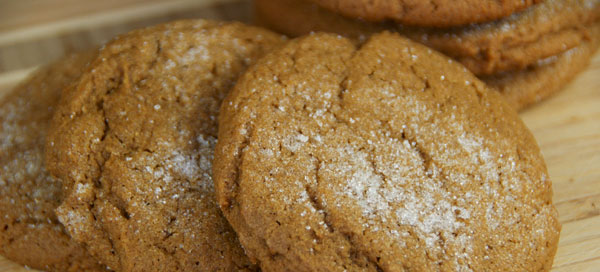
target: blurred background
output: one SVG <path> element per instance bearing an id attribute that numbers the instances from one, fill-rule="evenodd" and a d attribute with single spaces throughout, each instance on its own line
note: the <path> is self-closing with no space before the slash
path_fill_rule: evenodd
<path id="1" fill-rule="evenodd" d="M 34 68 L 59 58 L 67 53 L 92 47 L 104 43 L 116 35 L 137 28 L 175 19 L 190 18 L 223 18 L 250 21 L 250 2 L 242 0 L 105 0 L 97 1 L 65 0 L 0 0 L 0 89 L 4 90 L 9 89 Z"/>

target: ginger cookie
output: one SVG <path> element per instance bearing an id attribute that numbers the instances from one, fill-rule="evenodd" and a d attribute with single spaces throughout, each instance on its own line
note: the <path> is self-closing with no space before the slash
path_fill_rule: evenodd
<path id="1" fill-rule="evenodd" d="M 49 271 L 102 271 L 106 269 L 90 256 L 85 249 L 71 239 L 57 218 L 53 210 L 60 204 L 62 197 L 62 183 L 48 174 L 43 163 L 44 143 L 52 114 L 58 102 L 62 89 L 77 78 L 93 55 L 92 51 L 69 56 L 37 71 L 24 82 L 18 86 L 0 102 L 0 151 L 2 155 L 0 162 L 0 241 L 0 254 L 23 265 L 37 269 Z"/>
<path id="2" fill-rule="evenodd" d="M 218 200 L 224 214 L 235 230 L 249 257 L 267 271 L 544 271 L 550 269 L 557 246 L 560 227 L 552 200 L 551 184 L 542 155 L 533 137 L 512 108 L 463 67 L 440 54 L 396 34 L 375 34 L 362 45 L 332 34 L 316 34 L 292 40 L 284 47 L 269 54 L 249 68 L 223 102 L 219 119 L 219 141 L 216 146 L 213 172 Z"/>
<path id="3" fill-rule="evenodd" d="M 368 23 L 362 20 L 353 20 L 334 13 L 306 0 L 282 0 L 278 1 L 262 0 L 253 0 L 255 19 L 258 24 L 284 34 L 295 37 L 307 34 L 313 31 L 320 31 L 337 33 L 354 39 L 363 40 L 372 34 L 386 30 L 387 24 Z"/>
<path id="4" fill-rule="evenodd" d="M 600 24 L 596 23 L 590 30 L 591 35 L 589 40 L 584 42 L 578 46 L 558 55 L 540 60 L 537 64 L 526 69 L 512 72 L 508 72 L 480 78 L 489 86 L 500 92 L 503 97 L 514 107 L 519 111 L 542 100 L 554 94 L 559 91 L 577 75 L 581 71 L 585 69 L 589 63 L 591 58 L 598 48 L 600 41 Z"/>
<path id="5" fill-rule="evenodd" d="M 435 27 L 447 27 L 489 21 L 504 17 L 542 1 L 543 0 L 505 0 L 501 1 L 489 0 L 476 0 L 442 1 L 438 0 L 428 1 L 409 0 L 407 1 L 385 0 L 310 0 L 337 13 L 354 18 L 360 18 L 370 21 L 381 21 L 389 19 L 408 25 Z"/>
<path id="6" fill-rule="evenodd" d="M 241 73 L 258 58 L 283 42 L 283 37 L 266 30 L 237 23 L 225 23 L 201 20 L 187 20 L 158 25 L 124 34 L 106 45 L 74 86 L 66 91 L 52 121 L 52 130 L 48 136 L 46 161 L 50 172 L 63 180 L 66 198 L 57 210 L 58 217 L 74 239 L 84 244 L 91 253 L 112 269 L 119 271 L 238 271 L 257 269 L 249 261 L 230 226 L 222 215 L 215 201 L 211 169 L 213 150 L 217 135 L 217 116 L 221 101 Z"/>
<path id="7" fill-rule="evenodd" d="M 346 18 L 319 7 L 306 0 L 283 0 L 279 1 L 255 0 L 255 8 L 259 22 L 278 31 L 294 36 L 305 34 L 311 31 L 322 31 L 338 33 L 353 38 L 363 38 L 385 29 L 398 32 L 410 38 L 433 48 L 459 61 L 477 75 L 486 75 L 526 68 L 531 65 L 535 65 L 538 60 L 559 54 L 578 45 L 589 37 L 589 30 L 585 27 L 591 25 L 600 18 L 600 0 L 548 0 L 505 18 L 491 22 L 444 29 L 410 27 L 395 23 L 371 23 Z"/>

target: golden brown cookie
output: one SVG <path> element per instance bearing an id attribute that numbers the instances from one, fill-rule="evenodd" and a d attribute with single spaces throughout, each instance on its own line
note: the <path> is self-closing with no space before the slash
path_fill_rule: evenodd
<path id="1" fill-rule="evenodd" d="M 224 101 L 219 118 L 219 141 L 216 146 L 213 173 L 221 209 L 236 231 L 250 258 L 267 271 L 543 271 L 550 270 L 557 245 L 560 227 L 552 200 L 551 183 L 540 151 L 533 137 L 514 110 L 461 65 L 423 46 L 395 34 L 375 34 L 359 47 L 347 39 L 330 34 L 316 34 L 290 41 L 286 46 L 267 55 L 245 73 Z"/>
<path id="2" fill-rule="evenodd" d="M 189 20 L 169 23 L 134 31 L 119 37 L 106 45 L 74 86 L 66 91 L 52 122 L 52 129 L 47 140 L 47 164 L 50 172 L 63 179 L 66 190 L 65 200 L 57 210 L 58 217 L 75 240 L 85 244 L 88 250 L 112 269 L 120 271 L 235 271 L 256 269 L 248 260 L 233 231 L 222 215 L 215 201 L 211 170 L 213 150 L 217 134 L 217 113 L 222 99 L 245 68 L 265 53 L 283 42 L 283 37 L 266 30 L 237 23 L 225 23 L 201 20 Z"/>
<path id="3" fill-rule="evenodd" d="M 600 0 L 547 0 L 526 10 L 503 19 L 491 22 L 447 29 L 421 28 L 413 28 L 395 24 L 375 24 L 346 18 L 323 9 L 305 0 L 283 0 L 277 1 L 255 0 L 255 7 L 258 21 L 278 31 L 294 36 L 302 35 L 311 31 L 323 31 L 339 33 L 354 38 L 367 36 L 385 29 L 396 31 L 433 48 L 459 61 L 477 75 L 487 75 L 524 68 L 535 64 L 538 60 L 556 55 L 578 45 L 589 37 L 589 31 L 585 28 L 600 18 Z"/>
<path id="4" fill-rule="evenodd" d="M 581 71 L 587 67 L 593 54 L 597 51 L 600 41 L 600 24 L 597 23 L 590 28 L 590 39 L 584 42 L 578 46 L 558 55 L 541 60 L 535 65 L 524 70 L 503 73 L 496 75 L 482 77 L 481 79 L 491 87 L 499 91 L 506 100 L 519 111 L 542 100 L 554 94 L 559 91 L 577 75 Z"/>
<path id="5" fill-rule="evenodd" d="M 381 21 L 389 19 L 408 25 L 436 27 L 447 27 L 489 21 L 504 17 L 542 1 L 543 0 L 505 0 L 501 1 L 493 0 L 455 0 L 451 1 L 443 0 L 433 0 L 427 1 L 413 0 L 309 0 L 336 12 L 354 18 L 361 18 L 370 21 Z"/>
<path id="6" fill-rule="evenodd" d="M 79 76 L 93 55 L 92 51 L 69 56 L 37 71 L 24 82 L 18 86 L 0 102 L 0 200 L 0 253 L 10 259 L 27 266 L 48 271 L 101 271 L 106 270 L 87 253 L 85 249 L 72 240 L 58 220 L 53 210 L 60 204 L 62 198 L 61 181 L 48 175 L 43 162 L 44 144 L 50 120 L 59 99 L 62 90 Z"/>

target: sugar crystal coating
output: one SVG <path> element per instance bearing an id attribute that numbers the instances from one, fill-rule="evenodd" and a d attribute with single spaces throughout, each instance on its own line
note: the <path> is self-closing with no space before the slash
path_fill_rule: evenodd
<path id="1" fill-rule="evenodd" d="M 49 170 L 64 180 L 67 189 L 65 200 L 57 210 L 58 216 L 74 239 L 84 244 L 94 255 L 113 269 L 123 271 L 221 271 L 256 270 L 245 255 L 232 229 L 222 216 L 214 198 L 214 188 L 211 174 L 214 146 L 216 141 L 217 125 L 216 121 L 221 101 L 240 73 L 260 56 L 283 41 L 282 37 L 268 31 L 236 23 L 224 23 L 201 20 L 186 20 L 159 25 L 127 33 L 108 43 L 90 65 L 90 71 L 82 76 L 73 88 L 68 89 L 53 121 L 53 129 L 47 144 L 55 146 L 47 156 Z"/>
<path id="2" fill-rule="evenodd" d="M 263 58 L 242 77 L 223 104 L 213 170 L 218 200 L 225 215 L 237 232 L 250 257 L 259 260 L 262 269 L 377 271 L 417 270 L 422 271 L 543 270 L 550 269 L 560 227 L 551 199 L 551 187 L 543 160 L 534 139 L 514 111 L 463 67 L 424 47 L 393 34 L 377 34 L 357 48 L 348 40 L 327 34 L 316 34 L 294 40 L 282 49 Z"/>
<path id="3" fill-rule="evenodd" d="M 63 197 L 61 180 L 51 177 L 44 166 L 44 143 L 52 114 L 58 102 L 62 90 L 78 77 L 94 54 L 93 50 L 70 55 L 35 72 L 3 99 L 0 103 L 0 200 L 0 253 L 5 257 L 32 268 L 50 271 L 102 271 L 106 269 L 92 258 L 84 248 L 71 239 L 58 219 L 54 211 Z"/>

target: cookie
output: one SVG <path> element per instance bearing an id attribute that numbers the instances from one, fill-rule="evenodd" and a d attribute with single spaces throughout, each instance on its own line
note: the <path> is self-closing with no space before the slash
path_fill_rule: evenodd
<path id="1" fill-rule="evenodd" d="M 219 118 L 219 141 L 216 146 L 213 171 L 218 201 L 224 214 L 235 230 L 249 257 L 267 271 L 549 271 L 557 246 L 560 227 L 552 200 L 551 184 L 543 158 L 533 137 L 513 109 L 462 66 L 442 55 L 396 34 L 384 33 L 375 35 L 359 46 L 344 38 L 330 34 L 316 34 L 290 41 L 286 46 L 267 55 L 245 73 L 224 101 Z"/>
<path id="2" fill-rule="evenodd" d="M 55 114 L 47 141 L 47 164 L 50 172 L 63 180 L 66 189 L 65 198 L 57 210 L 58 217 L 74 239 L 84 244 L 91 253 L 112 269 L 119 271 L 239 271 L 256 269 L 248 260 L 233 231 L 222 215 L 215 201 L 211 172 L 213 149 L 217 134 L 217 115 L 221 100 L 245 68 L 266 52 L 282 43 L 283 37 L 266 30 L 237 23 L 225 23 L 201 20 L 189 20 L 169 23 L 134 31 L 119 37 L 107 44 L 72 88 L 67 89 Z"/>
<path id="3" fill-rule="evenodd" d="M 360 18 L 370 21 L 382 21 L 387 19 L 391 19 L 400 23 L 408 25 L 435 27 L 447 27 L 489 21 L 504 17 L 542 1 L 540 0 L 511 0 L 507 1 L 481 0 L 443 1 L 438 0 L 430 1 L 416 1 L 412 0 L 406 1 L 382 0 L 310 0 L 337 13 L 354 18 Z"/>
<path id="4" fill-rule="evenodd" d="M 0 254 L 23 265 L 48 271 L 103 271 L 104 267 L 99 264 L 79 245 L 70 239 L 63 226 L 59 223 L 54 211 L 62 199 L 61 182 L 48 174 L 43 164 L 44 142 L 53 111 L 58 102 L 62 89 L 77 78 L 93 55 L 93 51 L 69 56 L 37 71 L 29 78 L 18 86 L 0 102 L 0 148 L 2 155 L 0 161 L 0 231 Z"/>
<path id="5" fill-rule="evenodd" d="M 398 24 L 378 24 L 345 18 L 312 4 L 306 0 L 285 0 L 277 1 L 255 0 L 256 17 L 263 24 L 283 33 L 295 36 L 314 31 L 323 31 L 339 33 L 354 38 L 365 37 L 385 29 L 396 31 L 408 37 L 431 47 L 459 61 L 477 75 L 489 75 L 501 72 L 522 69 L 535 64 L 538 60 L 556 55 L 578 45 L 590 35 L 586 27 L 597 21 L 600 14 L 600 0 L 547 0 L 526 10 L 503 19 L 491 22 L 447 29 L 423 28 L 408 27 Z"/>
<path id="6" fill-rule="evenodd" d="M 253 0 L 255 19 L 258 24 L 293 37 L 304 35 L 313 31 L 321 31 L 338 33 L 348 37 L 363 41 L 368 36 L 374 33 L 386 30 L 386 24 L 368 23 L 362 20 L 353 20 L 331 12 L 321 7 L 306 0 L 282 0 L 278 1 L 260 0 Z"/>
<path id="7" fill-rule="evenodd" d="M 584 42 L 578 46 L 558 55 L 541 60 L 535 65 L 524 70 L 503 73 L 480 78 L 490 87 L 500 92 L 505 99 L 514 107 L 519 111 L 542 100 L 558 92 L 589 64 L 591 58 L 598 48 L 600 41 L 600 24 L 596 23 L 590 30 L 590 40 Z"/>

